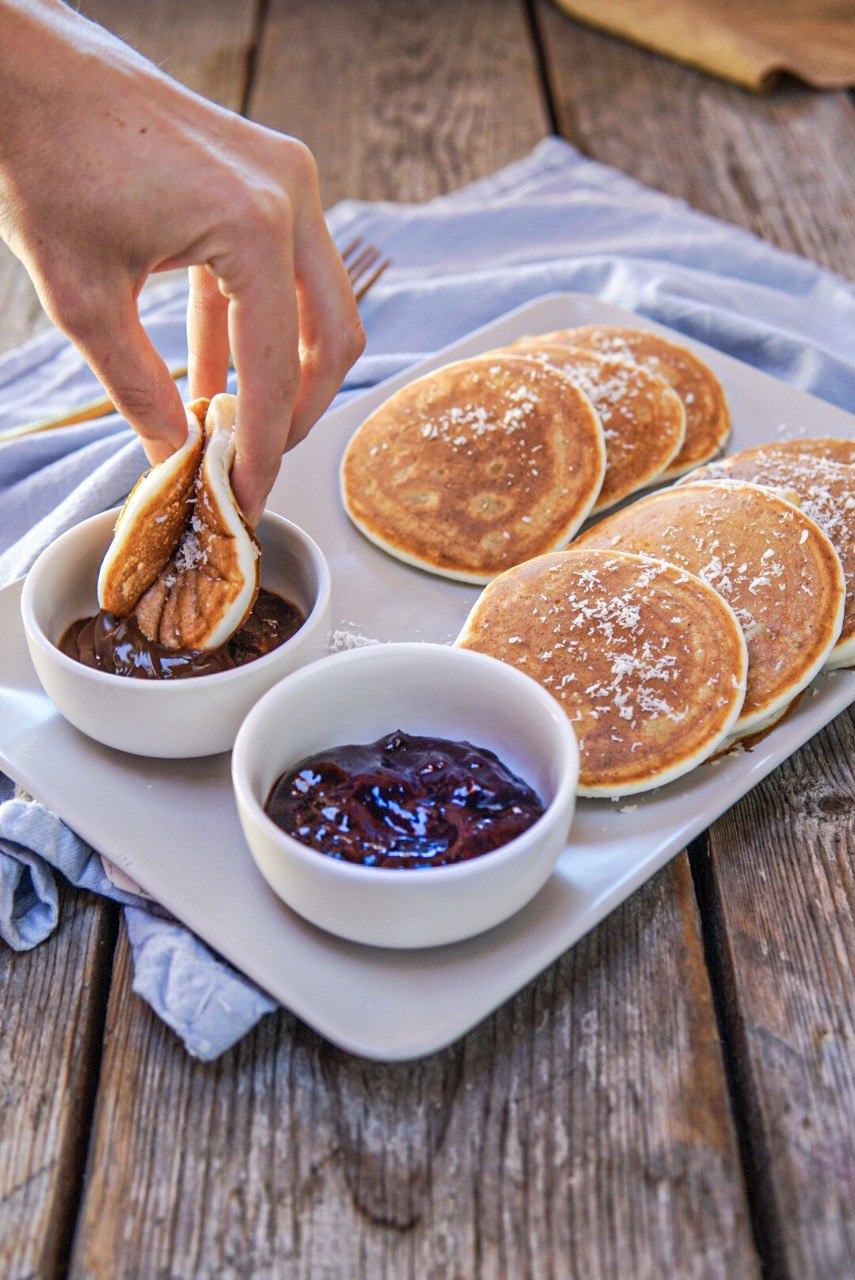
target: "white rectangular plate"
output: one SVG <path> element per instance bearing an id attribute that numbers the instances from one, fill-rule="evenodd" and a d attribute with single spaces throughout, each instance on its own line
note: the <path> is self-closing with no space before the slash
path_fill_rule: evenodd
<path id="1" fill-rule="evenodd" d="M 630 804 L 582 801 L 557 871 L 534 901 L 511 921 L 475 939 L 443 948 L 406 952 L 367 948 L 339 940 L 304 922 L 279 901 L 258 874 L 240 830 L 230 785 L 228 756 L 164 763 L 114 752 L 91 741 L 62 720 L 42 691 L 28 657 L 19 614 L 20 583 L 0 592 L 0 635 L 4 636 L 0 692 L 0 766 L 223 955 L 332 1042 L 371 1059 L 398 1060 L 426 1054 L 447 1045 L 475 1025 L 592 928 L 709 824 L 855 699 L 855 671 L 820 677 L 793 716 L 749 753 L 734 754 Z M 479 591 L 403 566 L 361 538 L 340 508 L 337 472 L 343 448 L 359 422 L 398 386 L 443 363 L 507 343 L 518 335 L 589 323 L 629 324 L 669 334 L 667 329 L 593 298 L 565 293 L 529 303 L 327 415 L 304 446 L 287 458 L 269 505 L 299 523 L 316 539 L 331 562 L 335 637 L 340 646 L 359 636 L 379 640 L 453 641 Z M 780 438 L 814 435 L 855 436 L 855 417 L 696 342 L 670 334 L 706 359 L 724 383 L 735 423 L 729 451 Z"/>

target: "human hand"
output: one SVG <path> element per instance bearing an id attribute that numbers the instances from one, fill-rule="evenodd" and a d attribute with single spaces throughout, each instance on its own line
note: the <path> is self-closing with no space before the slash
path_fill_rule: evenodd
<path id="1" fill-rule="evenodd" d="M 4 4 L 0 10 L 0 106 L 4 121 L 0 150 L 0 232 L 28 269 L 47 313 L 81 350 L 115 404 L 139 434 L 152 463 L 167 457 L 185 439 L 186 421 L 177 388 L 139 320 L 136 299 L 150 273 L 176 267 L 190 267 L 188 326 L 190 398 L 224 390 L 230 349 L 240 383 L 233 488 L 248 519 L 256 521 L 278 472 L 282 453 L 303 439 L 333 398 L 345 374 L 364 347 L 364 337 L 348 276 L 324 224 L 314 160 L 302 143 L 244 120 L 184 89 L 105 31 L 51 0 L 35 5 Z"/>

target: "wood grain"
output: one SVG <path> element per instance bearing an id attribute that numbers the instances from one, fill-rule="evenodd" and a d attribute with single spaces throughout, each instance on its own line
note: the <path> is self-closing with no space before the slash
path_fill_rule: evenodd
<path id="1" fill-rule="evenodd" d="M 369 0 L 295 4 L 272 0 L 258 54 L 256 77 L 249 99 L 250 114 L 262 123 L 300 137 L 316 152 L 326 206 L 342 198 L 424 200 L 487 174 L 527 152 L 547 131 L 547 116 L 522 4 L 514 0 Z"/>
<path id="2" fill-rule="evenodd" d="M 851 712 L 812 742 L 709 831 L 709 856 L 694 860 L 717 988 L 755 1223 L 767 1273 L 774 1280 L 850 1280 L 855 1256 L 855 1028 L 852 1019 L 855 959 L 852 865 L 855 854 L 852 769 L 855 724 Z M 848 94 L 818 94 L 794 87 L 766 98 L 758 98 L 579 26 L 538 0 L 537 15 L 558 121 L 567 136 L 584 150 L 659 188 L 855 277 L 855 229 L 851 216 L 855 145 L 855 114 Z"/>
<path id="3" fill-rule="evenodd" d="M 717 823 L 709 832 L 709 852 L 698 867 L 702 898 L 712 936 L 715 973 L 721 996 L 743 1130 L 770 1276 L 803 1280 L 851 1280 L 855 1253 L 855 855 L 855 715 L 846 712 Z"/>
<path id="4" fill-rule="evenodd" d="M 535 0 L 535 10 L 559 132 L 583 151 L 649 185 L 682 197 L 699 209 L 742 225 L 781 247 L 801 253 L 841 273 L 855 275 L 855 219 L 852 215 L 855 165 L 855 108 L 846 92 L 820 93 L 791 84 L 767 96 L 753 94 L 571 21 L 546 0 Z"/>
<path id="5" fill-rule="evenodd" d="M 61 923 L 56 933 L 37 950 L 14 956 L 4 948 L 0 953 L 0 1006 L 3 1010 L 0 1028 L 0 1273 L 5 1280 L 48 1279 L 60 1273 L 68 1247 L 73 1219 L 68 1211 L 79 1193 L 101 1048 L 101 1038 L 118 909 L 88 895 L 64 890 L 61 894 Z"/>
<path id="6" fill-rule="evenodd" d="M 106 1049 L 84 1201 L 70 1275 L 80 1280 L 211 1277 L 292 1280 L 529 1280 L 556 1276 L 566 1280 L 723 1280 L 760 1278 L 748 1227 L 688 866 L 682 856 L 551 970 L 455 1047 L 414 1064 L 378 1066 L 334 1050 L 284 1012 L 264 1022 L 248 1040 L 214 1065 L 194 1063 L 128 991 L 128 956 L 122 946 L 108 1014 Z"/>

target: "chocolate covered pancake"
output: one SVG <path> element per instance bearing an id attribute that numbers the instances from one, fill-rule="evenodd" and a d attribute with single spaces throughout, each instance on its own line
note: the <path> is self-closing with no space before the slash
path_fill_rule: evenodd
<path id="1" fill-rule="evenodd" d="M 684 403 L 686 415 L 685 439 L 680 451 L 662 474 L 661 480 L 673 479 L 716 456 L 724 445 L 730 430 L 730 416 L 723 388 L 713 371 L 691 351 L 656 334 L 645 330 L 611 326 L 583 326 L 539 336 L 541 341 L 563 343 L 592 350 L 609 357 L 638 363 L 669 383 Z"/>
<path id="2" fill-rule="evenodd" d="M 362 533 L 391 555 L 428 571 L 464 581 L 482 583 L 512 565 L 566 543 L 590 512 L 601 487 L 605 466 L 605 449 L 601 424 L 588 398 L 560 371 L 517 356 L 497 355 L 461 361 L 434 371 L 397 391 L 360 426 L 346 449 L 341 468 L 342 497 L 347 514 Z"/>
<path id="3" fill-rule="evenodd" d="M 843 573 L 834 547 L 818 525 L 804 512 L 772 490 L 739 481 L 714 481 L 676 486 L 642 499 L 595 525 L 573 545 L 654 554 L 702 578 L 728 601 L 743 629 L 748 647 L 749 665 L 746 698 L 736 728 L 736 736 L 757 732 L 773 723 L 827 661 L 841 631 L 845 592 Z"/>
<path id="4" fill-rule="evenodd" d="M 725 478 L 742 480 L 795 492 L 801 507 L 825 532 L 839 555 L 846 585 L 846 600 L 841 633 L 826 665 L 830 667 L 848 666 L 855 662 L 855 466 L 832 461 L 820 453 L 800 453 L 791 445 L 771 444 L 749 449 L 707 465 L 679 481 L 682 486 L 696 481 Z"/>
<path id="5" fill-rule="evenodd" d="M 664 380 L 639 365 L 598 355 L 592 351 L 555 344 L 542 343 L 532 339 L 507 350 L 555 367 L 568 376 L 590 399 L 600 418 L 606 445 L 606 469 L 601 490 L 593 509 L 593 515 L 602 512 L 631 494 L 655 482 L 679 452 L 685 438 L 685 412 L 681 399 Z"/>
<path id="6" fill-rule="evenodd" d="M 207 650 L 219 647 L 243 624 L 253 605 L 259 586 L 260 547 L 237 505 L 229 480 L 234 454 L 235 395 L 217 395 L 206 408 L 200 460 L 183 501 L 183 513 L 178 510 L 171 458 L 148 471 L 118 516 L 113 541 L 102 564 L 98 587 L 100 608 L 121 619 L 132 615 L 144 636 L 169 649 Z M 173 544 L 167 549 L 167 535 L 150 537 L 151 528 L 168 530 Z M 135 599 L 129 585 L 148 584 Z M 133 500 L 143 486 L 145 501 Z"/>
<path id="7" fill-rule="evenodd" d="M 719 594 L 695 576 L 662 561 L 626 553 L 574 548 L 540 557 L 501 575 L 485 589 L 469 616 L 457 643 L 503 660 L 532 676 L 562 704 L 577 733 L 581 758 L 579 793 L 584 796 L 611 797 L 647 790 L 678 778 L 715 752 L 732 732 L 745 696 L 747 664 L 746 644 L 734 613 Z"/>

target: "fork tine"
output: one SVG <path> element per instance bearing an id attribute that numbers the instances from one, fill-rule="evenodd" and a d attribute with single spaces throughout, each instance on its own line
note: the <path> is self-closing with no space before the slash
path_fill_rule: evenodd
<path id="1" fill-rule="evenodd" d="M 381 250 L 361 237 L 357 237 L 340 253 L 347 270 L 349 280 L 357 302 L 361 301 L 367 292 L 376 282 L 391 263 L 390 259 L 386 258 L 377 265 L 381 255 Z"/>
<path id="2" fill-rule="evenodd" d="M 373 286 L 383 273 L 391 264 L 391 260 L 386 257 L 380 264 L 369 278 L 357 290 L 354 283 L 354 290 L 357 303 L 362 300 L 369 289 Z"/>
<path id="3" fill-rule="evenodd" d="M 348 265 L 348 274 L 352 283 L 367 270 L 374 265 L 380 256 L 380 250 L 372 245 L 367 245 L 357 258 Z"/>
<path id="4" fill-rule="evenodd" d="M 362 237 L 357 237 L 341 252 L 341 257 L 346 264 L 348 258 L 363 242 Z"/>

